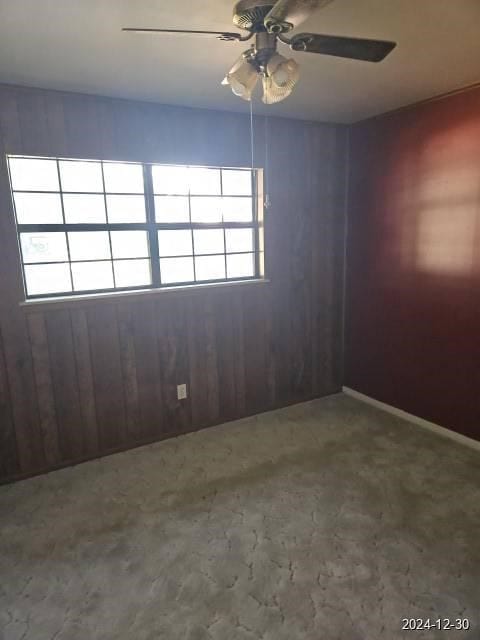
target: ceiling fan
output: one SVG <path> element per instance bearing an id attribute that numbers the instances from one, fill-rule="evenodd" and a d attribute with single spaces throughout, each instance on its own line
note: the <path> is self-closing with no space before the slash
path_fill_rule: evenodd
<path id="1" fill-rule="evenodd" d="M 259 77 L 263 78 L 263 103 L 270 104 L 282 101 L 291 94 L 299 78 L 299 64 L 293 59 L 288 59 L 278 53 L 277 46 L 279 41 L 289 46 L 294 51 L 314 53 L 371 62 L 380 62 L 395 48 L 396 43 L 388 41 L 346 37 L 309 33 L 300 33 L 289 37 L 289 32 L 296 28 L 310 16 L 312 12 L 329 4 L 334 0 L 245 0 L 241 0 L 234 5 L 233 24 L 248 33 L 244 34 L 233 32 L 140 28 L 124 28 L 123 31 L 151 34 L 180 34 L 213 36 L 223 41 L 243 42 L 255 37 L 254 44 L 242 54 L 227 74 L 222 84 L 230 86 L 234 94 L 246 100 L 250 101 Z"/>

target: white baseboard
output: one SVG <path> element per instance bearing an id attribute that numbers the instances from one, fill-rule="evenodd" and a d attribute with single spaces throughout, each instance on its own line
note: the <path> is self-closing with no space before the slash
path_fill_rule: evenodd
<path id="1" fill-rule="evenodd" d="M 342 391 L 346 394 L 362 402 L 366 403 L 391 414 L 428 430 L 442 437 L 448 438 L 458 443 L 476 450 L 480 452 L 480 441 L 478 441 L 431 422 L 392 406 L 372 398 L 366 395 L 352 389 L 344 386 Z"/>

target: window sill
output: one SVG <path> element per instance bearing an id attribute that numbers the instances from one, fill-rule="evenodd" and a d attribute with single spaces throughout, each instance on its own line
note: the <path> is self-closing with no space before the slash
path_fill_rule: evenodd
<path id="1" fill-rule="evenodd" d="M 113 303 L 127 302 L 155 296 L 166 296 L 191 295 L 200 294 L 206 290 L 227 289 L 239 287 L 257 286 L 270 283 L 269 279 L 261 278 L 256 279 L 203 284 L 184 285 L 173 287 L 132 291 L 116 292 L 97 294 L 90 294 L 78 296 L 72 296 L 45 298 L 36 300 L 29 300 L 18 303 L 27 312 L 33 312 L 54 307 L 70 307 L 103 301 Z"/>

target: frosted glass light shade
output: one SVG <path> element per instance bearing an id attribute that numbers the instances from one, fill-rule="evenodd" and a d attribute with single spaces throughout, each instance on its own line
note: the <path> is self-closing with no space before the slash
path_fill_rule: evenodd
<path id="1" fill-rule="evenodd" d="M 285 99 L 291 94 L 299 79 L 299 66 L 294 59 L 288 60 L 279 54 L 275 54 L 270 60 L 267 66 L 267 76 L 263 76 L 263 86 L 264 92 L 262 100 L 266 104 L 273 104 L 281 101 Z"/>
<path id="2" fill-rule="evenodd" d="M 227 75 L 222 83 L 224 85 L 230 85 L 233 92 L 236 95 L 247 101 L 251 100 L 252 94 L 258 80 L 258 73 L 256 69 L 242 54 Z"/>

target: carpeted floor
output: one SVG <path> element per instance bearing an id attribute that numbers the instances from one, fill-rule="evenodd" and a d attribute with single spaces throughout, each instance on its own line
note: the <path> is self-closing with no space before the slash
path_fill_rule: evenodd
<path id="1" fill-rule="evenodd" d="M 388 640 L 400 638 L 480 639 L 480 454 L 343 396 L 339 395 L 233 423 L 0 488 L 0 636 L 1 640 Z M 441 619 L 469 618 L 471 631 L 402 631 L 402 618 Z"/>

